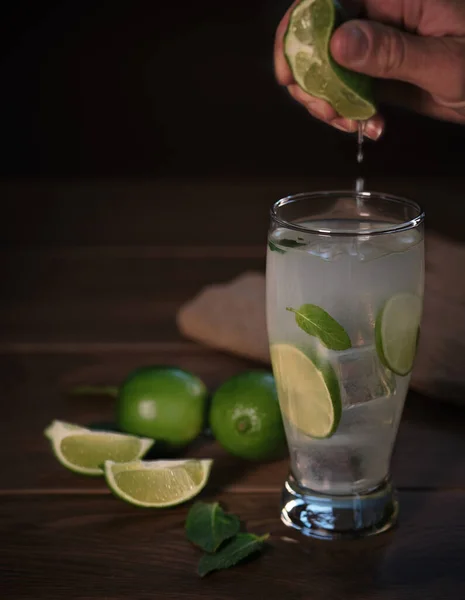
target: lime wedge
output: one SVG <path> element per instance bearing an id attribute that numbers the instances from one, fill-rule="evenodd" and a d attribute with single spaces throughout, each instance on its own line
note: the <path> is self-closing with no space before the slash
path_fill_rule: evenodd
<path id="1" fill-rule="evenodd" d="M 144 507 L 168 507 L 177 505 L 191 499 L 199 493 L 207 483 L 213 461 L 209 460 L 186 459 L 182 460 L 134 461 L 125 463 L 105 462 L 105 476 L 108 484 L 115 495 L 132 504 Z"/>
<path id="2" fill-rule="evenodd" d="M 284 40 L 284 52 L 297 84 L 310 95 L 327 100 L 342 117 L 357 120 L 366 120 L 373 116 L 376 111 L 372 95 L 372 78 L 349 70 L 335 62 L 330 54 L 329 44 L 334 28 L 345 20 L 340 7 L 332 0 L 302 0 L 291 13 L 289 24 Z"/>
<path id="3" fill-rule="evenodd" d="M 375 327 L 376 348 L 381 362 L 397 375 L 404 376 L 412 371 L 417 346 L 422 309 L 422 299 L 416 295 L 409 293 L 401 293 L 390 297 L 377 316 Z"/>
<path id="4" fill-rule="evenodd" d="M 75 430 L 82 430 L 86 428 L 70 423 L 63 421 L 55 420 L 44 430 L 44 434 L 49 440 L 53 440 L 53 432 L 58 429 Z"/>
<path id="5" fill-rule="evenodd" d="M 54 454 L 61 464 L 74 472 L 86 475 L 102 475 L 104 462 L 111 459 L 117 462 L 124 462 L 139 459 L 145 454 L 154 443 L 154 439 L 141 438 L 133 436 L 114 433 L 93 431 L 76 425 L 59 421 L 55 421 L 45 430 L 44 435 L 50 440 Z"/>
<path id="6" fill-rule="evenodd" d="M 342 407 L 339 385 L 335 372 L 329 363 L 321 360 L 311 358 L 297 347 L 286 344 L 274 344 L 270 349 L 272 363 L 282 412 L 289 422 L 303 433 L 314 438 L 328 438 L 336 431 L 341 417 Z"/>

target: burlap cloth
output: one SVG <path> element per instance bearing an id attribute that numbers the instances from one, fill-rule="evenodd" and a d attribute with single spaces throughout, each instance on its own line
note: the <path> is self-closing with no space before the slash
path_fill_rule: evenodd
<path id="1" fill-rule="evenodd" d="M 411 381 L 411 388 L 429 396 L 465 403 L 465 246 L 430 233 L 426 239 L 426 273 L 424 309 L 420 342 Z M 178 329 L 185 337 L 214 348 L 264 363 L 269 365 L 269 356 L 265 312 L 265 278 L 262 272 L 246 272 L 230 282 L 206 286 L 191 300 L 181 307 L 177 316 Z"/>

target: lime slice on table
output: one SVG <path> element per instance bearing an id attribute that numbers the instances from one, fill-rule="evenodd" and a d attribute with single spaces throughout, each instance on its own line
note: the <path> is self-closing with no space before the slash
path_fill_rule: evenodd
<path id="1" fill-rule="evenodd" d="M 282 412 L 289 422 L 303 433 L 314 438 L 328 438 L 336 431 L 341 417 L 342 408 L 339 384 L 335 372 L 329 363 L 309 356 L 296 347 L 288 344 L 273 344 L 270 351 Z"/>
<path id="2" fill-rule="evenodd" d="M 367 120 L 377 112 L 372 95 L 372 79 L 368 76 L 353 72 L 337 64 L 330 54 L 329 44 L 334 29 L 345 20 L 341 8 L 332 0 L 302 0 L 291 13 L 289 24 L 284 40 L 284 52 L 297 84 L 310 95 L 326 100 L 343 117 L 356 120 Z"/>
<path id="3" fill-rule="evenodd" d="M 108 484 L 115 495 L 132 504 L 144 507 L 168 507 L 177 505 L 191 499 L 199 493 L 207 483 L 213 461 L 209 460 L 186 459 L 182 460 L 134 461 L 125 463 L 105 462 L 105 476 Z"/>
<path id="4" fill-rule="evenodd" d="M 381 362 L 396 374 L 404 377 L 412 370 L 417 347 L 422 309 L 422 301 L 417 295 L 409 293 L 400 293 L 389 298 L 377 316 L 375 327 L 376 348 Z"/>
<path id="5" fill-rule="evenodd" d="M 50 440 L 54 454 L 61 464 L 74 472 L 86 475 L 103 475 L 103 463 L 109 459 L 119 462 L 124 462 L 139 459 L 148 451 L 155 441 L 150 439 L 115 433 L 92 431 L 83 427 L 55 420 L 44 432 L 45 436 Z"/>
<path id="6" fill-rule="evenodd" d="M 77 425 L 63 421 L 54 420 L 44 431 L 44 435 L 50 440 L 54 439 L 53 438 L 54 432 L 58 429 L 73 431 L 87 429 Z"/>

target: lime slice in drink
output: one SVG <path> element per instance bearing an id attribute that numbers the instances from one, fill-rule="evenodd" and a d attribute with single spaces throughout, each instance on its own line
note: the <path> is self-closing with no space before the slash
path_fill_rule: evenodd
<path id="1" fill-rule="evenodd" d="M 327 100 L 342 117 L 357 120 L 367 120 L 377 112 L 372 97 L 372 78 L 349 70 L 335 62 L 330 54 L 329 44 L 334 29 L 345 20 L 341 8 L 332 0 L 302 0 L 291 13 L 289 24 L 284 40 L 284 52 L 297 84 L 310 95 Z"/>
<path id="2" fill-rule="evenodd" d="M 108 460 L 105 464 L 105 476 L 108 484 L 115 495 L 132 504 L 143 507 L 167 507 L 174 506 L 189 500 L 198 494 L 207 483 L 213 461 L 209 460 L 186 459 L 186 460 L 135 461 L 124 463 L 117 463 Z"/>
<path id="3" fill-rule="evenodd" d="M 289 422 L 303 433 L 314 438 L 328 438 L 336 431 L 341 417 L 342 408 L 339 384 L 335 372 L 329 363 L 317 359 L 311 358 L 297 347 L 286 344 L 274 344 L 270 351 L 277 386 L 281 409 L 284 415 Z"/>
<path id="4" fill-rule="evenodd" d="M 124 462 L 139 459 L 145 454 L 154 443 L 154 439 L 141 438 L 133 436 L 114 433 L 93 431 L 79 426 L 55 420 L 44 432 L 45 436 L 50 440 L 54 454 L 61 464 L 74 472 L 86 475 L 103 475 L 103 465 L 106 460 L 112 460 L 118 462 Z"/>
<path id="5" fill-rule="evenodd" d="M 398 375 L 405 376 L 412 370 L 417 347 L 422 308 L 422 301 L 418 296 L 410 293 L 401 293 L 390 297 L 377 316 L 375 328 L 376 346 L 379 357 L 382 363 Z"/>

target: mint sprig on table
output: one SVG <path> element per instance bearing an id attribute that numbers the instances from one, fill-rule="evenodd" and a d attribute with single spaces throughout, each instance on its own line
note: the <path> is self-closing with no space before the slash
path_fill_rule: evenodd
<path id="1" fill-rule="evenodd" d="M 298 326 L 309 335 L 317 337 L 328 350 L 341 351 L 351 348 L 351 342 L 348 334 L 342 326 L 322 308 L 313 304 L 303 304 L 298 310 L 287 306 L 286 310 L 295 314 L 295 319 Z"/>
<path id="2" fill-rule="evenodd" d="M 202 577 L 213 571 L 231 567 L 248 557 L 262 550 L 265 542 L 269 535 L 258 536 L 254 534 L 239 532 L 240 522 L 237 516 L 224 512 L 218 503 L 211 503 L 197 502 L 190 510 L 187 517 L 185 527 L 188 540 L 206 552 L 200 560 L 198 567 L 198 574 Z"/>
<path id="3" fill-rule="evenodd" d="M 211 553 L 216 552 L 222 543 L 237 534 L 240 528 L 240 520 L 234 515 L 225 513 L 217 502 L 213 503 L 196 502 L 190 510 L 185 525 L 187 537 L 194 544 L 206 552 Z"/>
<path id="4" fill-rule="evenodd" d="M 242 560 L 263 549 L 264 542 L 268 539 L 269 534 L 258 536 L 254 534 L 246 533 L 238 533 L 233 539 L 214 554 L 205 554 L 200 560 L 198 567 L 198 574 L 202 577 L 213 571 L 217 570 L 226 569 L 235 565 Z"/>

